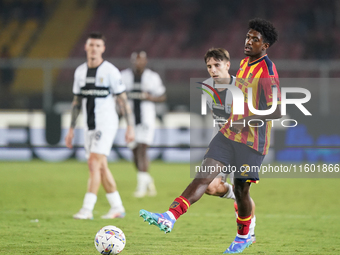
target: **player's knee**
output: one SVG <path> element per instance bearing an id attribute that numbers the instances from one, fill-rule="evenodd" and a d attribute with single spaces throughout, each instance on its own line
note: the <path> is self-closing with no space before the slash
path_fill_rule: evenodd
<path id="1" fill-rule="evenodd" d="M 93 171 L 97 169 L 99 170 L 101 163 L 101 159 L 97 154 L 93 154 L 91 153 L 88 159 L 88 164 L 90 171 Z"/>
<path id="2" fill-rule="evenodd" d="M 88 158 L 88 161 L 87 162 L 90 169 L 93 168 L 93 167 L 96 163 L 96 159 L 92 157 Z"/>
<path id="3" fill-rule="evenodd" d="M 209 195 L 214 195 L 216 191 L 216 190 L 215 186 L 211 185 L 209 185 L 206 190 L 205 193 Z"/>

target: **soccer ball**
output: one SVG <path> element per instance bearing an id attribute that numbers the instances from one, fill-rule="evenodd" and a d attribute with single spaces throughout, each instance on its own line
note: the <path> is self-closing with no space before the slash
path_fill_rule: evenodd
<path id="1" fill-rule="evenodd" d="M 94 242 L 95 246 L 99 253 L 106 255 L 108 255 L 119 254 L 124 248 L 126 243 L 126 239 L 124 234 L 123 231 L 115 226 L 110 225 L 102 228 L 98 231 L 95 237 Z"/>

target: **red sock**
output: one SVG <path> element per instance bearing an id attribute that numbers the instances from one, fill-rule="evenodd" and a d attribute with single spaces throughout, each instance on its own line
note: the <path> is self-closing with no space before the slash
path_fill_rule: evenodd
<path id="1" fill-rule="evenodd" d="M 172 203 L 169 208 L 169 211 L 173 214 L 176 219 L 177 220 L 181 215 L 185 213 L 190 206 L 190 202 L 185 198 L 181 196 L 179 197 L 177 197 Z"/>
<path id="2" fill-rule="evenodd" d="M 238 234 L 241 235 L 248 235 L 249 231 L 249 227 L 251 222 L 251 215 L 245 217 L 239 216 L 238 215 L 237 220 Z"/>

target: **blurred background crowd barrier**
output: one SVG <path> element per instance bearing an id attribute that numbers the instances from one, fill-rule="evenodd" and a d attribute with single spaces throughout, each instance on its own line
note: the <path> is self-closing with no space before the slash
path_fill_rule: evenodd
<path id="1" fill-rule="evenodd" d="M 48 160 L 61 160 L 71 157 L 83 159 L 82 149 L 78 148 L 72 151 L 62 148 L 64 131 L 68 128 L 74 69 L 85 60 L 84 43 L 88 34 L 93 31 L 101 31 L 107 37 L 105 57 L 121 70 L 130 66 L 129 55 L 136 49 L 145 49 L 149 58 L 149 67 L 160 74 L 167 89 L 167 102 L 158 106 L 159 127 L 155 142 L 159 147 L 150 151 L 152 158 L 160 158 L 166 161 L 189 161 L 190 129 L 190 78 L 203 78 L 208 76 L 203 58 L 206 51 L 212 47 L 222 47 L 227 49 L 232 57 L 230 74 L 236 74 L 240 61 L 243 57 L 243 47 L 249 19 L 256 17 L 268 18 L 278 28 L 279 40 L 267 53 L 277 66 L 282 86 L 306 88 L 312 93 L 312 100 L 306 105 L 313 117 L 300 116 L 295 108 L 288 108 L 288 113 L 300 121 L 296 128 L 275 129 L 270 159 L 280 161 L 311 161 L 340 162 L 339 104 L 340 92 L 339 80 L 340 72 L 339 50 L 340 38 L 340 1 L 336 0 L 277 0 L 273 1 L 261 0 L 256 1 L 246 0 L 235 1 L 213 0 L 147 0 L 143 1 L 131 0 L 0 0 L 0 160 L 29 160 L 36 157 Z M 111 160 L 130 157 L 129 152 L 114 150 Z M 61 156 L 48 156 L 50 152 L 59 150 Z M 123 146 L 123 142 L 117 140 L 116 145 Z M 81 148 L 82 142 L 80 137 L 77 143 Z"/>

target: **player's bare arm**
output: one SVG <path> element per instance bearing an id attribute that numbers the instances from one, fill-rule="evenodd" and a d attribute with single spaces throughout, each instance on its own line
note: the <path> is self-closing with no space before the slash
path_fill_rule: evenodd
<path id="1" fill-rule="evenodd" d="M 120 108 L 121 108 L 122 113 L 126 120 L 128 126 L 133 126 L 134 124 L 134 120 L 132 111 L 128 102 L 128 100 L 127 96 L 125 92 L 123 92 L 117 96 L 117 103 L 118 103 Z"/>
<path id="2" fill-rule="evenodd" d="M 71 128 L 74 129 L 76 125 L 76 121 L 80 113 L 81 108 L 82 96 L 77 96 L 79 95 L 75 96 L 74 97 L 72 104 L 71 122 Z"/>
<path id="3" fill-rule="evenodd" d="M 133 130 L 134 122 L 134 117 L 132 111 L 128 102 L 127 94 L 124 92 L 117 96 L 117 103 L 119 104 L 121 111 L 123 115 L 126 120 L 127 124 L 127 128 L 125 137 L 126 143 L 129 143 L 133 141 L 134 139 L 134 128 Z"/>
<path id="4" fill-rule="evenodd" d="M 248 126 L 248 121 L 251 120 L 261 120 L 265 122 L 266 121 L 271 120 L 278 119 L 282 117 L 281 112 L 281 105 L 277 105 L 277 107 L 275 111 L 272 114 L 268 115 L 254 115 L 248 116 L 239 120 L 236 121 L 238 122 L 234 124 L 233 122 L 232 126 L 229 129 L 234 132 L 237 133 L 241 132 L 242 129 L 246 126 Z M 252 125 L 256 125 L 256 122 L 252 122 Z M 243 124 L 244 121 L 244 126 Z"/>
<path id="5" fill-rule="evenodd" d="M 142 98 L 140 99 L 145 100 L 147 100 L 152 102 L 156 102 L 157 103 L 166 101 L 166 94 L 164 94 L 160 96 L 154 96 L 149 93 L 145 92 L 142 93 Z"/>
<path id="6" fill-rule="evenodd" d="M 76 125 L 76 121 L 80 113 L 81 109 L 82 96 L 74 96 L 73 103 L 72 101 L 71 119 L 71 123 L 70 128 L 67 135 L 66 134 L 65 141 L 66 145 L 68 148 L 72 148 L 72 142 L 74 135 L 74 129 Z"/>

